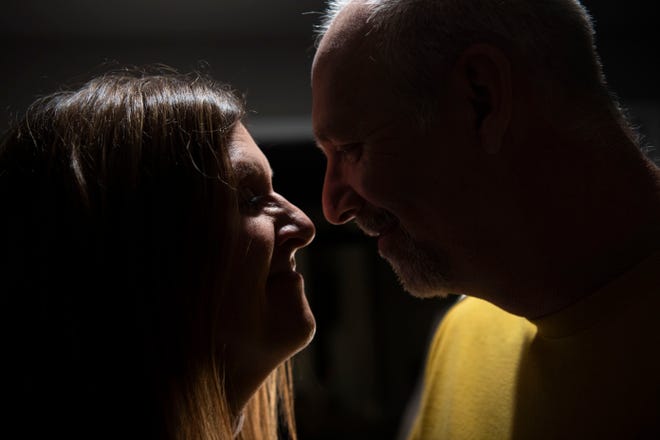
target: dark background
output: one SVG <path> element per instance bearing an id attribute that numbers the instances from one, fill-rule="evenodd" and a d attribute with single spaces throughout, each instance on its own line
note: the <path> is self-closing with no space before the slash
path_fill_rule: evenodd
<path id="1" fill-rule="evenodd" d="M 361 235 L 353 226 L 331 227 L 324 220 L 319 206 L 324 160 L 311 138 L 309 71 L 314 51 L 312 30 L 324 3 L 318 0 L 86 0 L 4 0 L 0 9 L 0 130 L 4 130 L 15 115 L 20 114 L 34 98 L 113 67 L 163 63 L 183 71 L 202 68 L 216 78 L 231 84 L 246 95 L 250 111 L 247 126 L 263 147 L 275 171 L 275 188 L 308 213 L 318 227 L 315 243 L 300 253 L 298 260 L 306 278 L 307 292 L 318 323 L 317 335 L 309 348 L 296 357 L 297 410 L 300 439 L 396 438 L 406 426 L 406 408 L 416 386 L 433 322 L 448 303 L 440 299 L 416 300 L 402 291 L 386 264 L 376 256 L 375 244 Z M 660 89 L 656 72 L 657 44 L 652 36 L 658 22 L 654 1 L 619 1 L 593 0 L 584 2 L 595 18 L 598 44 L 608 81 L 646 138 L 646 147 L 660 144 Z"/>

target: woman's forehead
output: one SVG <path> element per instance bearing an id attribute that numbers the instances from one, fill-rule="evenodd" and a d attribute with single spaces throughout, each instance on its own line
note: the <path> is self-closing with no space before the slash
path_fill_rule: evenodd
<path id="1" fill-rule="evenodd" d="M 236 173 L 247 174 L 258 172 L 265 172 L 272 176 L 272 171 L 269 163 L 266 157 L 257 145 L 245 127 L 240 123 L 236 128 L 231 142 L 229 146 L 229 157 L 233 168 Z"/>

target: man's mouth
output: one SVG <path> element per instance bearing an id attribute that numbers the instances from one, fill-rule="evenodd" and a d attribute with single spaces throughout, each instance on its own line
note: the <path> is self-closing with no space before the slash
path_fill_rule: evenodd
<path id="1" fill-rule="evenodd" d="M 368 236 L 378 238 L 385 235 L 398 225 L 398 220 L 386 211 L 382 211 L 364 214 L 357 217 L 355 221 L 359 228 Z"/>

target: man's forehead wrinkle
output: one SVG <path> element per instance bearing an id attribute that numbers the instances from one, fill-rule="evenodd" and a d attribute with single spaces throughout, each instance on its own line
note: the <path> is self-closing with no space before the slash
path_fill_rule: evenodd
<path id="1" fill-rule="evenodd" d="M 340 120 L 331 121 L 320 129 L 315 135 L 316 143 L 319 148 L 330 146 L 338 146 L 343 144 L 356 142 L 360 143 L 379 135 L 382 132 L 390 128 L 393 124 L 393 119 L 388 119 L 384 121 L 375 123 L 362 118 L 350 121 Z"/>

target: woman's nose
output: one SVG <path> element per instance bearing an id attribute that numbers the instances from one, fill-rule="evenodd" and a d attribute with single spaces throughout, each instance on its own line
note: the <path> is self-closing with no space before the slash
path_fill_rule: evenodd
<path id="1" fill-rule="evenodd" d="M 288 246 L 295 250 L 307 246 L 313 239 L 315 235 L 315 226 L 308 216 L 298 207 L 282 197 L 286 214 L 286 220 L 281 223 L 278 230 L 278 237 L 277 244 Z"/>

